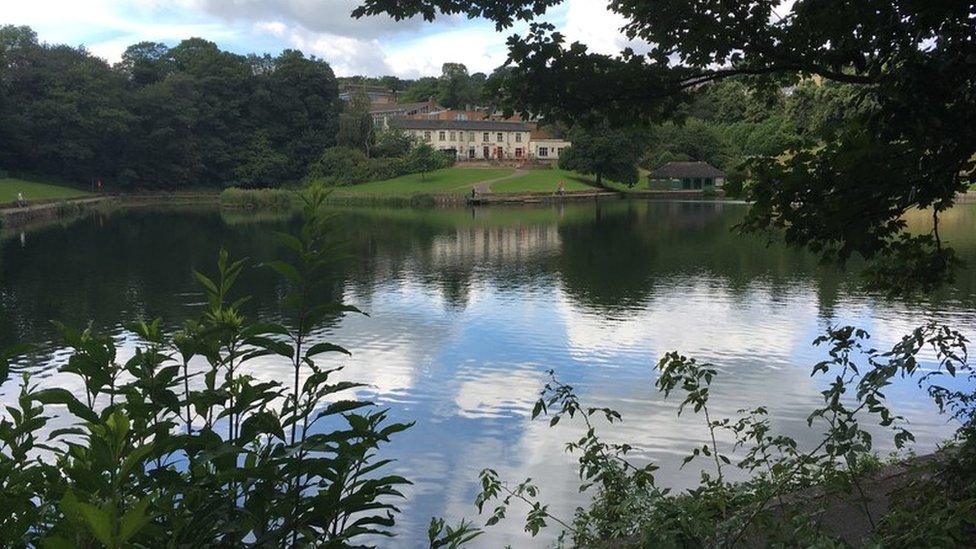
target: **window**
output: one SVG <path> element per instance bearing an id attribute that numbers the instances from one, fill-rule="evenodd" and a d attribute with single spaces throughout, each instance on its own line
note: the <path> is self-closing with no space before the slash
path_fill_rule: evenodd
<path id="1" fill-rule="evenodd" d="M 556 157 L 559 157 L 561 154 L 562 148 L 555 148 L 554 151 Z"/>
<path id="2" fill-rule="evenodd" d="M 450 141 L 452 141 L 452 142 L 456 140 L 456 132 L 452 131 L 450 133 Z"/>
<path id="3" fill-rule="evenodd" d="M 490 135 L 488 132 L 484 132 L 486 133 L 483 133 L 483 142 L 487 142 L 486 143 L 490 141 Z"/>
<path id="4" fill-rule="evenodd" d="M 519 147 L 515 149 L 515 157 L 520 159 L 523 155 L 523 149 Z"/>
<path id="5" fill-rule="evenodd" d="M 521 141 L 522 143 L 522 134 L 520 133 L 516 133 L 515 136 L 515 141 L 520 143 Z"/>
<path id="6" fill-rule="evenodd" d="M 495 140 L 498 142 L 503 142 L 504 140 L 504 138 L 503 133 L 499 132 L 496 135 L 497 139 Z"/>
<path id="7" fill-rule="evenodd" d="M 470 142 L 474 142 L 475 140 L 475 135 L 473 131 L 469 131 L 468 134 L 468 141 Z"/>
<path id="8" fill-rule="evenodd" d="M 444 131 L 440 131 L 439 134 L 439 141 L 445 141 L 446 139 L 446 132 Z"/>
<path id="9" fill-rule="evenodd" d="M 431 132 L 429 131 L 424 131 L 424 140 L 429 142 L 430 140 L 431 142 Z"/>
<path id="10" fill-rule="evenodd" d="M 538 152 L 538 156 L 541 157 L 548 157 L 548 153 L 549 151 L 547 147 L 539 147 Z"/>

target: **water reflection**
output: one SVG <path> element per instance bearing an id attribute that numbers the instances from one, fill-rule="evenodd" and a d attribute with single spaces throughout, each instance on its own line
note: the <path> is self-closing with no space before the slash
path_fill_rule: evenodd
<path id="1" fill-rule="evenodd" d="M 338 234 L 345 242 L 346 255 L 335 263 L 326 293 L 366 309 L 371 315 L 332 320 L 315 337 L 332 339 L 355 351 L 344 374 L 371 385 L 362 394 L 390 407 L 396 420 L 417 420 L 417 425 L 390 448 L 399 472 L 414 480 L 394 545 L 417 546 L 430 516 L 472 516 L 478 470 L 490 465 L 509 478 L 532 477 L 544 486 L 555 511 L 567 516 L 578 501 L 573 458 L 563 452 L 563 442 L 579 434 L 571 424 L 552 429 L 527 419 L 548 367 L 578 389 L 588 404 L 612 406 L 627 420 L 609 431 L 610 437 L 637 443 L 636 456 L 662 463 L 661 480 L 680 487 L 698 478 L 697 468 L 676 468 L 686 449 L 705 433 L 699 417 L 674 415 L 676 405 L 654 394 L 652 368 L 661 354 L 675 349 L 716 363 L 722 372 L 712 394 L 716 414 L 731 414 L 740 407 L 766 404 L 775 427 L 807 442 L 818 435 L 806 428 L 806 414 L 815 405 L 822 382 L 809 376 L 809 366 L 821 356 L 809 343 L 830 323 L 853 323 L 872 331 L 875 345 L 886 346 L 923 321 L 938 317 L 966 330 L 972 327 L 975 269 L 962 272 L 955 287 L 920 303 L 885 301 L 861 292 L 849 273 L 819 266 L 814 257 L 731 231 L 745 210 L 737 204 L 614 202 L 553 207 L 462 210 L 342 209 Z M 79 326 L 91 319 L 99 327 L 126 339 L 125 321 L 160 316 L 173 326 L 199 310 L 201 300 L 191 270 L 210 271 L 219 247 L 257 263 L 282 253 L 268 230 L 294 228 L 294 218 L 199 209 L 139 209 L 85 218 L 69 225 L 35 229 L 25 236 L 0 234 L 0 344 L 28 340 L 41 346 L 33 360 L 47 373 L 64 358 L 47 320 L 57 318 Z M 898 412 L 910 417 L 921 449 L 929 448 L 950 429 L 922 397 L 904 382 L 889 391 Z M 280 316 L 281 284 L 272 273 L 254 269 L 243 277 L 251 315 Z M 976 259 L 976 209 L 969 205 L 952 210 L 942 222 L 943 234 L 967 260 Z M 525 545 L 519 522 L 509 520 L 479 540 L 486 546 Z M 252 367 L 255 376 L 274 380 L 286 374 L 288 366 L 267 358 Z M 0 387 L 0 400 L 9 399 L 13 386 Z M 70 387 L 56 375 L 43 382 Z M 924 214 L 909 221 L 923 230 Z M 123 360 L 132 346 L 124 342 Z"/>

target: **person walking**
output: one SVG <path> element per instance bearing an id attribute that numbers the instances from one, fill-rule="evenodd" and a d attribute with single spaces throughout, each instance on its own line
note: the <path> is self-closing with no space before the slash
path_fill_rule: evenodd
<path id="1" fill-rule="evenodd" d="M 22 208 L 27 206 L 26 200 L 25 200 L 22 192 L 18 190 L 17 201 L 17 205 Z"/>

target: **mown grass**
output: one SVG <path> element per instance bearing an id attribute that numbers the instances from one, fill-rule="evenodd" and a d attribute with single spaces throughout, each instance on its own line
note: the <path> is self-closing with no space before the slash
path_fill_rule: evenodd
<path id="1" fill-rule="evenodd" d="M 415 195 L 467 194 L 475 184 L 485 181 L 507 176 L 514 173 L 514 169 L 490 169 L 453 167 L 434 171 L 423 176 L 419 174 L 411 174 L 387 180 L 335 188 L 332 196 L 336 198 L 355 197 L 381 197 L 385 198 L 408 197 Z"/>
<path id="2" fill-rule="evenodd" d="M 593 178 L 569 171 L 557 169 L 530 170 L 526 175 L 495 183 L 491 185 L 491 192 L 496 193 L 554 192 L 558 191 L 558 182 L 563 180 L 566 192 L 581 191 L 590 191 L 598 189 Z"/>
<path id="3" fill-rule="evenodd" d="M 19 193 L 23 193 L 24 199 L 29 202 L 39 200 L 63 199 L 89 196 L 88 192 L 75 188 L 14 178 L 0 178 L 0 204 L 15 202 Z"/>

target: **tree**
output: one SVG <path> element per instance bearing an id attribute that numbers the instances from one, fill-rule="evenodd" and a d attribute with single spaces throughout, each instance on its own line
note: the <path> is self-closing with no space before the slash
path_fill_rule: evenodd
<path id="1" fill-rule="evenodd" d="M 338 84 L 330 65 L 319 59 L 305 57 L 300 51 L 286 50 L 271 60 L 270 71 L 258 75 L 252 105 L 255 122 L 267 133 L 272 146 L 289 159 L 279 177 L 285 181 L 296 181 L 302 178 L 309 165 L 325 148 L 335 145 L 340 105 L 338 97 Z"/>
<path id="2" fill-rule="evenodd" d="M 379 132 L 373 151 L 375 157 L 384 158 L 392 158 L 405 156 L 414 145 L 416 140 L 399 128 L 393 128 Z"/>
<path id="3" fill-rule="evenodd" d="M 128 47 L 123 54 L 120 62 L 116 67 L 134 86 L 141 87 L 161 81 L 175 70 L 174 62 L 170 54 L 170 49 L 165 44 L 153 42 L 141 42 Z"/>
<path id="4" fill-rule="evenodd" d="M 647 43 L 646 51 L 625 50 L 618 55 L 595 54 L 579 43 L 568 45 L 551 24 L 533 22 L 528 33 L 509 38 L 509 72 L 502 87 L 509 108 L 557 120 L 605 119 L 620 124 L 659 122 L 673 116 L 707 83 L 745 75 L 754 91 L 790 86 L 811 77 L 856 86 L 858 101 L 871 107 L 849 119 L 819 146 L 796 149 L 790 154 L 750 161 L 752 208 L 744 226 L 753 230 L 781 229 L 787 241 L 841 262 L 854 253 L 879 260 L 878 280 L 905 282 L 901 290 L 937 285 L 949 277 L 954 256 L 938 236 L 938 213 L 949 207 L 976 167 L 976 96 L 976 71 L 971 70 L 976 29 L 971 20 L 976 7 L 972 1 L 933 1 L 849 2 L 845 0 L 796 0 L 785 14 L 778 13 L 781 1 L 716 2 L 712 0 L 614 0 L 608 6 L 626 21 L 624 29 L 629 38 Z M 387 14 L 398 19 L 415 16 L 433 19 L 439 13 L 488 18 L 501 30 L 520 20 L 531 21 L 564 0 L 365 0 L 353 15 Z M 932 234 L 910 236 L 901 217 L 911 208 L 934 208 Z"/>
<path id="5" fill-rule="evenodd" d="M 571 134 L 572 145 L 560 154 L 559 168 L 595 176 L 597 186 L 604 187 L 604 178 L 631 186 L 637 183 L 639 178 L 637 164 L 643 151 L 642 136 L 636 132 L 630 132 L 602 126 L 595 128 L 574 130 Z"/>
<path id="6" fill-rule="evenodd" d="M 337 145 L 359 149 L 369 156 L 375 139 L 375 129 L 370 110 L 370 103 L 368 95 L 361 91 L 356 91 L 345 105 L 339 117 L 339 122 L 337 140 Z"/>
<path id="7" fill-rule="evenodd" d="M 407 157 L 407 161 L 411 167 L 411 171 L 421 174 L 422 179 L 426 180 L 426 174 L 431 171 L 444 167 L 446 163 L 444 154 L 434 149 L 426 143 L 422 143 L 413 148 Z"/>
<path id="8" fill-rule="evenodd" d="M 241 182 L 242 174 L 262 173 L 263 185 L 299 180 L 323 149 L 335 143 L 338 113 L 338 87 L 328 63 L 288 49 L 277 57 L 251 55 L 246 57 L 223 51 L 211 42 L 197 38 L 188 39 L 173 48 L 155 42 L 143 42 L 127 47 L 121 61 L 112 67 L 82 48 L 38 43 L 36 34 L 28 27 L 1 26 L 0 39 L 0 169 L 28 173 L 85 184 L 98 177 L 108 185 L 171 188 L 187 185 L 224 185 Z"/>
<path id="9" fill-rule="evenodd" d="M 400 98 L 404 102 L 423 102 L 438 98 L 440 94 L 440 82 L 438 78 L 434 77 L 424 77 L 415 81 L 405 89 Z"/>
<path id="10" fill-rule="evenodd" d="M 463 109 L 470 105 L 477 104 L 480 98 L 480 92 L 464 64 L 456 63 L 444 63 L 442 67 L 442 73 L 438 83 L 438 103 L 444 107 L 456 109 Z"/>
<path id="11" fill-rule="evenodd" d="M 259 131 L 250 141 L 243 158 L 234 171 L 237 185 L 243 187 L 276 187 L 280 185 L 281 175 L 288 167 L 289 160 L 287 156 L 275 150 L 264 131 Z"/>

